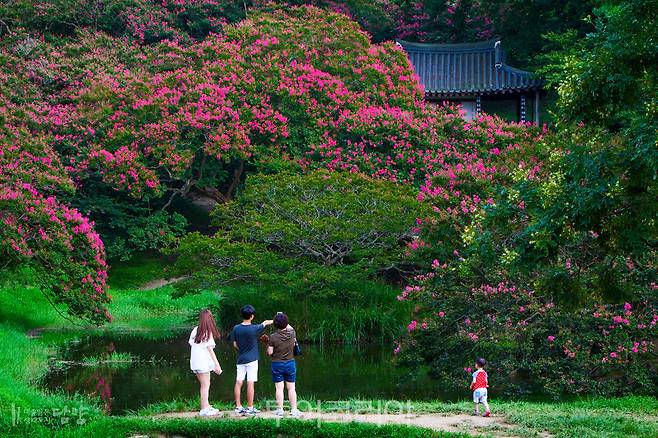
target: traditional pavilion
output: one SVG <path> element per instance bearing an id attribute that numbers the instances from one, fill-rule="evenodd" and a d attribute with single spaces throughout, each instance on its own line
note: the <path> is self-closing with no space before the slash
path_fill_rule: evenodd
<path id="1" fill-rule="evenodd" d="M 430 102 L 451 101 L 461 103 L 466 113 L 464 118 L 471 119 L 482 112 L 501 114 L 506 118 L 524 122 L 529 121 L 539 124 L 540 97 L 543 81 L 529 72 L 506 65 L 504 52 L 500 40 L 492 40 L 483 42 L 456 44 L 431 44 L 397 41 L 407 54 L 425 90 L 425 99 Z M 528 113 L 529 104 L 532 108 L 532 112 Z"/>

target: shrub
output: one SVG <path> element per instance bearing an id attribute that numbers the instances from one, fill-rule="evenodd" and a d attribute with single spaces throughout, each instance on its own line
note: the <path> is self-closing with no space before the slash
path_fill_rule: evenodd
<path id="1" fill-rule="evenodd" d="M 285 257 L 306 258 L 325 265 L 358 264 L 366 263 L 372 266 L 394 265 L 402 243 L 412 238 L 410 231 L 423 207 L 418 204 L 410 189 L 393 183 L 368 178 L 355 174 L 332 173 L 325 171 L 315 171 L 303 175 L 287 174 L 265 175 L 253 175 L 247 178 L 245 187 L 234 201 L 218 206 L 213 213 L 215 225 L 232 240 L 261 244 Z"/>
<path id="2" fill-rule="evenodd" d="M 521 164 L 511 171 L 509 185 L 501 187 L 488 205 L 475 209 L 461 229 L 461 241 L 453 253 L 433 262 L 434 272 L 418 278 L 420 284 L 409 286 L 400 297 L 417 305 L 409 337 L 403 342 L 411 359 L 430 364 L 436 376 L 456 378 L 476 355 L 484 355 L 493 360 L 494 371 L 506 377 L 511 374 L 531 379 L 537 389 L 554 394 L 594 391 L 601 394 L 617 394 L 655 391 L 658 375 L 650 360 L 655 350 L 657 314 L 655 233 L 650 196 L 652 182 L 644 180 L 643 190 L 630 189 L 621 169 L 629 162 L 619 160 L 614 144 L 619 139 L 595 129 L 575 129 L 545 138 L 550 153 L 532 166 Z M 525 384 L 524 392 L 534 389 Z"/>
<path id="3" fill-rule="evenodd" d="M 390 182 L 376 180 L 356 174 L 330 173 L 325 170 L 302 175 L 293 174 L 255 175 L 248 177 L 246 186 L 232 202 L 219 206 L 213 216 L 220 230 L 214 237 L 191 234 L 182 239 L 177 251 L 179 255 L 177 266 L 179 273 L 192 274 L 191 279 L 176 286 L 182 294 L 204 289 L 225 289 L 218 312 L 225 323 L 234 321 L 242 302 L 250 300 L 265 312 L 275 312 L 284 308 L 299 318 L 296 324 L 301 337 L 317 340 L 326 339 L 354 342 L 367 338 L 390 339 L 397 333 L 404 306 L 391 307 L 390 302 L 396 297 L 394 289 L 375 280 L 376 275 L 383 272 L 394 280 L 404 277 L 414 263 L 401 257 L 406 241 L 412 238 L 410 231 L 421 208 L 408 189 Z M 254 285 L 254 293 L 248 293 L 244 284 Z"/>
<path id="4" fill-rule="evenodd" d="M 653 394 L 658 384 L 658 373 L 651 363 L 655 348 L 656 325 L 658 321 L 658 302 L 650 295 L 622 305 L 593 305 L 581 310 L 567 311 L 550 299 L 503 281 L 497 284 L 483 284 L 476 288 L 454 287 L 445 277 L 459 277 L 458 273 L 443 273 L 440 267 L 415 284 L 407 287 L 399 298 L 414 300 L 418 314 L 407 328 L 413 339 L 403 355 L 404 360 L 411 363 L 426 363 L 430 365 L 432 375 L 441 380 L 443 385 L 457 389 L 465 385 L 476 357 L 486 357 L 492 387 L 496 392 L 511 395 L 542 393 L 557 397 L 563 394 L 602 395 L 615 395 L 631 393 Z"/>
<path id="5" fill-rule="evenodd" d="M 368 340 L 391 341 L 399 332 L 401 322 L 408 311 L 405 306 L 390 306 L 397 293 L 396 288 L 368 278 L 368 267 L 357 265 L 326 266 L 303 258 L 284 257 L 260 244 L 233 242 L 219 235 L 210 237 L 191 232 L 183 238 L 177 251 L 176 273 L 191 275 L 187 280 L 176 283 L 176 295 L 195 293 L 202 290 L 218 290 L 222 296 L 215 310 L 224 328 L 228 328 L 239 320 L 239 309 L 247 302 L 255 305 L 261 317 L 266 318 L 283 309 L 294 319 L 294 324 L 300 339 L 316 341 L 334 341 L 352 343 Z"/>

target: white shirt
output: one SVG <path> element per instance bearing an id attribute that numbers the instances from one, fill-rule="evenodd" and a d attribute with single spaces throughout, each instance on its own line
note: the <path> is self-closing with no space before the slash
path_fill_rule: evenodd
<path id="1" fill-rule="evenodd" d="M 215 369 L 215 363 L 208 348 L 214 348 L 216 345 L 212 333 L 209 334 L 209 338 L 207 341 L 199 343 L 195 343 L 195 339 L 198 327 L 195 327 L 192 331 L 188 342 L 191 347 L 190 368 L 196 372 L 209 372 Z"/>

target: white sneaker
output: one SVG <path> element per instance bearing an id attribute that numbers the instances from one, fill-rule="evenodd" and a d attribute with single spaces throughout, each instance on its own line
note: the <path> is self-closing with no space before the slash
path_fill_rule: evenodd
<path id="1" fill-rule="evenodd" d="M 210 416 L 214 416 L 218 414 L 220 412 L 216 409 L 211 407 L 203 409 L 199 412 L 199 416 L 205 417 Z"/>
<path id="2" fill-rule="evenodd" d="M 292 411 L 291 412 L 290 416 L 293 418 L 301 418 L 303 416 L 301 412 L 297 409 L 296 409 Z"/>
<path id="3" fill-rule="evenodd" d="M 253 416 L 259 414 L 260 412 L 261 411 L 253 407 L 250 407 L 246 409 L 245 414 L 249 416 Z"/>
<path id="4" fill-rule="evenodd" d="M 237 415 L 244 415 L 246 413 L 246 409 L 243 407 L 236 407 L 234 410 L 234 414 Z"/>
<path id="5" fill-rule="evenodd" d="M 283 409 L 279 408 L 278 408 L 274 411 L 274 415 L 279 417 L 283 417 L 285 414 Z"/>

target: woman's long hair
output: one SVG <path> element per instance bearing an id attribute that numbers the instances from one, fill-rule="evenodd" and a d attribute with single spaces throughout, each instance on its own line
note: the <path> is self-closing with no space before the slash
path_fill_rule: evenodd
<path id="1" fill-rule="evenodd" d="M 199 316 L 199 320 L 197 328 L 197 332 L 195 338 L 195 343 L 200 343 L 209 340 L 211 334 L 215 339 L 219 339 L 220 335 L 218 330 L 214 319 L 210 310 L 209 309 L 205 309 L 200 312 Z"/>

